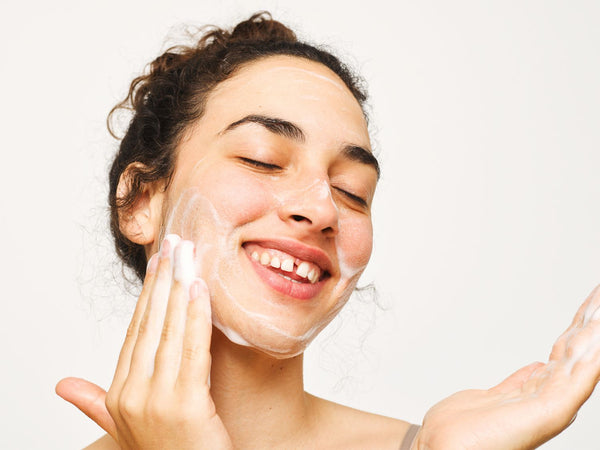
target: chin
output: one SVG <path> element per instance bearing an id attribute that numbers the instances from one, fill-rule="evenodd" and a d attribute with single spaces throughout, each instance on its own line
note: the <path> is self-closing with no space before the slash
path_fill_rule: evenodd
<path id="1" fill-rule="evenodd" d="M 239 247 L 230 244 L 227 252 L 221 252 L 221 256 L 204 277 L 208 279 L 211 296 L 213 325 L 235 344 L 256 350 L 272 358 L 283 359 L 291 358 L 303 353 L 312 340 L 330 323 L 347 301 L 357 282 L 360 272 L 349 278 L 340 278 L 336 270 L 332 276 L 331 261 L 319 251 L 294 242 L 282 240 L 261 241 L 258 245 L 256 240 Z M 281 260 L 296 258 L 290 268 L 299 272 L 303 260 L 316 271 L 307 270 L 303 273 L 281 272 L 285 269 L 276 268 L 254 254 L 258 249 L 264 258 L 265 248 L 273 255 L 281 256 Z"/>
<path id="2" fill-rule="evenodd" d="M 323 322 L 308 328 L 297 323 L 289 324 L 280 323 L 276 325 L 270 321 L 255 317 L 237 317 L 237 319 L 220 317 L 219 312 L 213 309 L 213 325 L 221 331 L 229 340 L 235 344 L 255 350 L 276 359 L 286 359 L 294 357 L 304 352 L 308 345 L 330 321 Z"/>

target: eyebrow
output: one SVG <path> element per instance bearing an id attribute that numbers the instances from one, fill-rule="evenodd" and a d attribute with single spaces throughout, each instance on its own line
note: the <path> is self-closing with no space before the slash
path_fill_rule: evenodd
<path id="1" fill-rule="evenodd" d="M 378 161 L 371 151 L 369 151 L 359 146 L 349 144 L 343 147 L 342 152 L 343 156 L 350 160 L 359 162 L 363 164 L 371 166 L 375 170 L 377 174 L 377 179 L 381 178 L 380 177 L 380 167 Z"/>
<path id="2" fill-rule="evenodd" d="M 300 142 L 305 142 L 305 135 L 302 129 L 291 122 L 278 118 L 260 115 L 248 115 L 230 124 L 217 135 L 222 135 L 244 124 L 251 123 L 255 123 L 261 125 L 269 131 L 278 135 Z M 351 144 L 345 144 L 342 149 L 342 155 L 347 159 L 371 166 L 377 172 L 377 180 L 380 176 L 380 167 L 378 161 L 371 151 L 359 146 Z"/>
<path id="3" fill-rule="evenodd" d="M 282 119 L 260 115 L 249 115 L 229 125 L 218 134 L 221 135 L 241 125 L 248 123 L 256 123 L 261 125 L 271 132 L 299 142 L 304 142 L 305 138 L 305 135 L 301 128 L 290 122 Z"/>

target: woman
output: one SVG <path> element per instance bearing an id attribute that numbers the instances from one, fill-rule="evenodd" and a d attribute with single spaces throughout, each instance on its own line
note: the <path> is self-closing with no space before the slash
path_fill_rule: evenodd
<path id="1" fill-rule="evenodd" d="M 134 114 L 110 173 L 111 226 L 120 256 L 145 281 L 108 393 L 84 380 L 69 378 L 58 383 L 57 392 L 93 419 L 109 433 L 89 448 L 398 448 L 431 449 L 534 448 L 566 428 L 583 402 L 589 397 L 600 375 L 600 294 L 590 296 L 565 334 L 555 344 L 549 363 L 528 365 L 491 390 L 460 392 L 431 408 L 419 430 L 405 422 L 359 411 L 313 397 L 302 390 L 302 351 L 346 303 L 369 259 L 372 245 L 370 209 L 379 173 L 379 166 L 371 151 L 363 105 L 366 96 L 356 79 L 333 55 L 297 41 L 292 31 L 261 13 L 237 25 L 231 33 L 216 29 L 205 34 L 195 47 L 183 47 L 168 51 L 152 63 L 150 73 L 134 80 L 127 98 L 119 107 L 132 106 Z"/>

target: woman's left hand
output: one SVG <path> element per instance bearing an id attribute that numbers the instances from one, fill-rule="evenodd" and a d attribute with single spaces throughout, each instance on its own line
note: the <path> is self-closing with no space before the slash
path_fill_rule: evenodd
<path id="1" fill-rule="evenodd" d="M 600 378 L 600 285 L 590 295 L 578 311 L 571 325 L 558 339 L 554 345 L 548 363 L 534 363 L 522 368 L 498 385 L 488 390 L 470 390 L 459 392 L 436 404 L 425 416 L 422 427 L 415 439 L 412 449 L 416 450 L 525 449 L 533 449 L 555 436 L 569 426 L 582 404 L 589 398 Z"/>

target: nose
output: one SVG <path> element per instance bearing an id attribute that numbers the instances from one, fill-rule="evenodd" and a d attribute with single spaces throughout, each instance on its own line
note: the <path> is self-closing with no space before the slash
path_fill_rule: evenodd
<path id="1" fill-rule="evenodd" d="M 333 236 L 338 233 L 339 223 L 339 212 L 331 193 L 329 185 L 326 180 L 319 180 L 309 185 L 294 191 L 288 193 L 281 199 L 281 203 L 278 209 L 279 218 L 295 227 L 299 227 L 309 231 L 314 231 L 322 233 L 328 236 Z"/>

